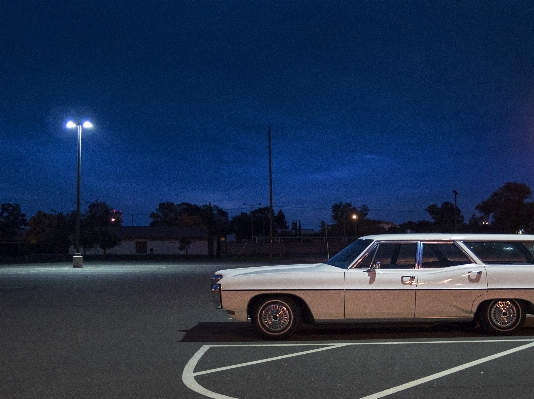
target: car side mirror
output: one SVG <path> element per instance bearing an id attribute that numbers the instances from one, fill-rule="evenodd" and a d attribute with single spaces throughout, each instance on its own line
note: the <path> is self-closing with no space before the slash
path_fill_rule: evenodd
<path id="1" fill-rule="evenodd" d="M 380 262 L 376 262 L 372 264 L 369 269 L 365 270 L 365 272 L 372 272 L 376 270 L 376 269 L 380 269 L 381 265 L 381 263 Z"/>

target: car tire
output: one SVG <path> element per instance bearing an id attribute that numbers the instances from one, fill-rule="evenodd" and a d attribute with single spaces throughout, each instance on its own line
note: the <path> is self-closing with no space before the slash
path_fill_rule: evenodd
<path id="1" fill-rule="evenodd" d="M 479 320 L 481 326 L 484 331 L 491 334 L 507 335 L 511 335 L 521 328 L 524 323 L 526 315 L 520 303 L 513 299 L 497 299 L 486 302 L 481 309 Z"/>
<path id="2" fill-rule="evenodd" d="M 272 297 L 263 299 L 256 304 L 252 319 L 254 325 L 257 330 L 264 338 L 271 339 L 286 339 L 294 333 L 300 325 L 301 319 L 301 314 L 300 309 L 292 299 L 285 297 Z"/>

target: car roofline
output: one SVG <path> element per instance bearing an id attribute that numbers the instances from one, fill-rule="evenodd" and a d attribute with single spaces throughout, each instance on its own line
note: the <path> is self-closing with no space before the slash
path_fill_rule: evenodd
<path id="1" fill-rule="evenodd" d="M 367 239 L 375 241 L 534 241 L 534 235 L 526 234 L 489 234 L 445 233 L 402 233 L 398 234 L 383 234 L 363 236 L 358 239 Z"/>

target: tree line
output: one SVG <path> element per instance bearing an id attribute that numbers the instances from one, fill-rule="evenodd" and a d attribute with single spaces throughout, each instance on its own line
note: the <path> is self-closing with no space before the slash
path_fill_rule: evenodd
<path id="1" fill-rule="evenodd" d="M 473 214 L 467 222 L 459 209 L 453 203 L 445 202 L 440 206 L 433 204 L 426 208 L 432 221 L 407 222 L 400 224 L 397 230 L 403 231 L 426 232 L 452 232 L 475 233 L 534 233 L 534 202 L 528 201 L 532 196 L 532 191 L 525 183 L 508 182 L 492 193 L 489 198 L 476 205 L 477 214 Z"/>
<path id="2" fill-rule="evenodd" d="M 331 222 L 321 221 L 321 230 L 315 234 L 323 236 L 356 237 L 370 234 L 410 232 L 520 233 L 534 233 L 534 202 L 528 201 L 532 196 L 532 190 L 525 184 L 509 182 L 497 189 L 489 198 L 476 205 L 477 214 L 473 214 L 467 223 L 460 209 L 450 202 L 443 202 L 440 206 L 433 204 L 426 208 L 431 220 L 409 221 L 396 226 L 385 226 L 384 222 L 368 218 L 371 209 L 365 203 L 358 208 L 349 202 L 332 204 Z M 221 256 L 221 238 L 234 233 L 237 240 L 253 240 L 270 235 L 270 208 L 262 207 L 229 218 L 228 212 L 215 205 L 209 204 L 199 205 L 187 203 L 162 202 L 149 216 L 151 220 L 150 226 L 166 226 L 199 227 L 208 237 L 208 254 L 210 258 Z M 13 249 L 16 243 L 18 253 L 66 254 L 74 242 L 76 211 L 68 213 L 39 211 L 28 220 L 18 204 L 1 204 L 0 223 L 0 251 L 5 254 Z M 80 243 L 85 251 L 97 246 L 105 252 L 118 244 L 119 239 L 109 227 L 122 225 L 122 215 L 102 201 L 93 201 L 81 216 Z M 281 209 L 273 215 L 273 230 L 275 235 L 301 235 L 300 221 L 292 221 L 291 230 Z M 190 242 L 185 236 L 180 244 L 181 249 L 187 248 Z"/>
<path id="3" fill-rule="evenodd" d="M 0 225 L 0 252 L 7 255 L 28 254 L 66 254 L 75 241 L 76 211 L 65 213 L 53 211 L 49 213 L 40 210 L 28 220 L 18 204 L 1 204 Z M 95 201 L 88 205 L 87 211 L 80 215 L 81 226 L 80 233 L 80 243 L 85 251 L 98 246 L 105 252 L 118 244 L 120 239 L 107 228 L 113 225 L 121 225 L 122 221 L 121 214 L 108 206 L 105 202 Z"/>

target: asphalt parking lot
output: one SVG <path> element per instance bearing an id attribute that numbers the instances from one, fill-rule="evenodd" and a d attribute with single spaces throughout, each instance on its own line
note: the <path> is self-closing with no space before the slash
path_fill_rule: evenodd
<path id="1" fill-rule="evenodd" d="M 504 338 L 485 336 L 469 325 L 399 326 L 334 326 L 303 329 L 286 342 L 267 342 L 260 339 L 249 324 L 230 321 L 225 312 L 213 308 L 209 292 L 209 278 L 213 271 L 230 265 L 204 263 L 186 264 L 161 262 L 156 264 L 86 264 L 83 269 L 74 269 L 68 264 L 18 265 L 0 266 L 0 397 L 5 398 L 266 398 L 380 398 L 414 398 L 501 397 L 532 398 L 531 366 L 534 355 L 534 324 L 531 318 L 518 336 Z"/>
<path id="2" fill-rule="evenodd" d="M 453 397 L 476 396 L 477 392 L 486 391 L 486 397 L 507 397 L 512 391 L 515 397 L 529 397 L 531 390 L 530 384 L 518 384 L 512 388 L 508 386 L 495 386 L 494 381 L 512 376 L 501 371 L 509 364 L 521 360 L 526 367 L 533 353 L 534 339 L 501 341 L 493 340 L 425 340 L 366 342 L 305 343 L 254 345 L 237 347 L 233 345 L 204 345 L 186 365 L 182 376 L 185 384 L 193 390 L 212 398 L 241 397 L 259 398 L 268 397 L 284 397 L 293 398 L 304 397 L 303 390 L 309 397 L 370 398 L 393 397 Z M 528 372 L 522 374 L 528 379 Z"/>

